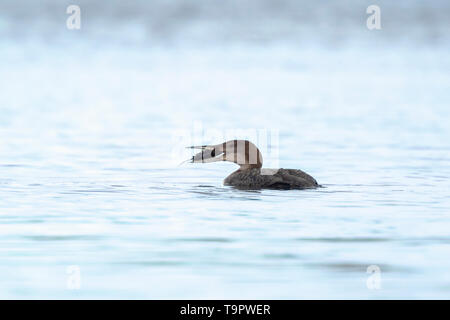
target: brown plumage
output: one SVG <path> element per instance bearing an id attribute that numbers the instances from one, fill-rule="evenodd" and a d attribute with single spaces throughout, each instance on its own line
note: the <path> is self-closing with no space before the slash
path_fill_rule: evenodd
<path id="1" fill-rule="evenodd" d="M 199 149 L 203 150 L 191 158 L 191 163 L 203 163 L 221 161 L 229 161 L 238 164 L 240 168 L 228 176 L 224 181 L 224 185 L 227 185 L 242 189 L 302 189 L 315 188 L 319 187 L 317 181 L 312 177 L 303 171 L 295 169 L 262 169 L 263 159 L 260 151 L 254 144 L 246 140 L 232 140 L 217 145 L 193 146 L 189 148 Z"/>

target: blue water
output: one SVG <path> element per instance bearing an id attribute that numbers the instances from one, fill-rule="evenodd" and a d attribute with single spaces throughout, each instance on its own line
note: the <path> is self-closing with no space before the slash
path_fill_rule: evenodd
<path id="1" fill-rule="evenodd" d="M 450 295 L 450 158 L 450 58 L 447 37 L 425 43 L 419 35 L 442 32 L 441 22 L 421 22 L 412 33 L 398 28 L 389 33 L 389 23 L 373 43 L 366 37 L 364 9 L 361 21 L 349 18 L 355 25 L 362 24 L 361 32 L 348 25 L 348 35 L 336 37 L 323 25 L 315 36 L 322 39 L 334 38 L 338 43 L 327 44 L 308 38 L 298 42 L 282 32 L 286 26 L 278 20 L 277 34 L 249 28 L 259 35 L 282 38 L 278 42 L 240 38 L 229 40 L 221 27 L 211 28 L 207 18 L 184 23 L 190 27 L 189 32 L 167 31 L 168 43 L 155 36 L 141 36 L 141 25 L 121 23 L 113 29 L 99 29 L 85 23 L 78 34 L 63 29 L 53 33 L 51 23 L 32 19 L 33 31 L 23 27 L 11 4 L 11 14 L 0 16 L 3 37 L 0 43 L 0 298 L 124 298 L 177 299 L 250 298 L 285 299 L 303 298 L 360 299 L 427 298 L 448 299 Z M 225 138 L 273 132 L 272 148 L 277 156 L 264 164 L 301 169 L 311 174 L 324 187 L 316 190 L 244 191 L 222 186 L 222 180 L 237 167 L 229 163 L 178 165 L 190 155 L 183 147 L 191 143 L 221 143 Z M 368 286 L 368 266 L 378 266 L 380 273 L 376 288 Z M 314 20 L 301 20 L 307 30 L 314 30 Z M 77 285 L 72 288 L 73 268 L 77 269 Z M 115 21 L 116 15 L 104 13 L 105 21 Z M 55 26 L 66 17 L 51 20 Z M 241 21 L 232 28 L 248 26 Z"/>

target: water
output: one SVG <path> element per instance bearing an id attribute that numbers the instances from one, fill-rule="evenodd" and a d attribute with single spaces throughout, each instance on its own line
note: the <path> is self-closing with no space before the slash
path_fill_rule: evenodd
<path id="1" fill-rule="evenodd" d="M 191 19 L 178 18 L 160 35 L 142 33 L 141 25 L 122 21 L 115 29 L 98 29 L 86 22 L 79 34 L 53 28 L 61 21 L 50 5 L 49 21 L 30 20 L 34 29 L 26 29 L 12 4 L 0 19 L 3 37 L 0 41 L 0 298 L 206 298 L 265 298 L 269 299 L 320 298 L 450 298 L 450 221 L 449 217 L 450 139 L 450 55 L 445 31 L 449 19 L 422 22 L 405 37 L 393 18 L 371 44 L 362 18 L 352 11 L 345 27 L 333 34 L 323 22 L 318 33 L 299 42 L 283 32 L 289 29 L 282 19 L 269 31 L 257 23 L 231 20 L 237 31 L 247 26 L 254 32 L 251 40 L 240 34 L 229 40 L 227 20 L 216 24 L 203 17 L 215 14 L 208 11 Z M 190 155 L 179 147 L 192 142 L 221 143 L 220 135 L 246 128 L 252 132 L 279 132 L 273 143 L 281 167 L 302 169 L 314 176 L 324 188 L 301 191 L 245 191 L 223 186 L 221 181 L 236 168 L 234 164 L 177 165 Z M 381 272 L 380 289 L 370 289 L 368 266 L 377 265 Z M 296 32 L 314 30 L 314 20 L 304 18 Z M 103 10 L 102 21 L 124 20 L 112 10 Z M 74 270 L 80 274 L 80 289 L 73 289 Z M 427 14 L 440 14 L 448 8 L 442 3 Z M 337 42 L 321 44 L 321 40 L 332 38 Z M 387 18 L 400 11 L 387 11 Z M 363 30 L 353 28 L 362 21 Z M 143 15 L 130 9 L 129 15 Z M 414 12 L 422 12 L 418 3 Z"/>

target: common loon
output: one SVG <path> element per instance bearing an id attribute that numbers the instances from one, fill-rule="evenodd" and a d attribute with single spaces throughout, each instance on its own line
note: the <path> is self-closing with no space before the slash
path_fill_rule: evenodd
<path id="1" fill-rule="evenodd" d="M 227 161 L 237 163 L 240 167 L 238 170 L 230 174 L 224 181 L 224 185 L 232 186 L 242 189 L 302 189 L 315 188 L 319 187 L 317 181 L 312 177 L 303 171 L 296 169 L 262 169 L 263 159 L 260 151 L 253 143 L 247 140 L 231 140 L 220 144 L 214 145 L 193 146 L 187 147 L 193 149 L 201 149 L 201 151 L 193 156 L 190 160 L 191 163 L 207 163 L 221 161 Z"/>

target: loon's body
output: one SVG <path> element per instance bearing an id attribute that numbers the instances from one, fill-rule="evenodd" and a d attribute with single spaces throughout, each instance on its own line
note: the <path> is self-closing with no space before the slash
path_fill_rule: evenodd
<path id="1" fill-rule="evenodd" d="M 238 164 L 241 168 L 228 176 L 224 181 L 224 185 L 233 186 L 237 188 L 244 189 L 306 189 L 320 187 L 315 179 L 303 171 L 295 169 L 262 169 L 263 158 L 259 150 L 253 143 L 246 140 L 233 140 L 217 145 L 194 146 L 190 148 L 203 150 L 191 158 L 191 163 L 203 163 L 221 161 L 229 161 Z"/>
<path id="2" fill-rule="evenodd" d="M 316 188 L 319 186 L 315 179 L 303 171 L 295 169 L 265 169 L 251 168 L 253 169 L 238 170 L 229 175 L 224 181 L 224 185 L 233 186 L 237 188 L 248 189 L 301 189 Z"/>

